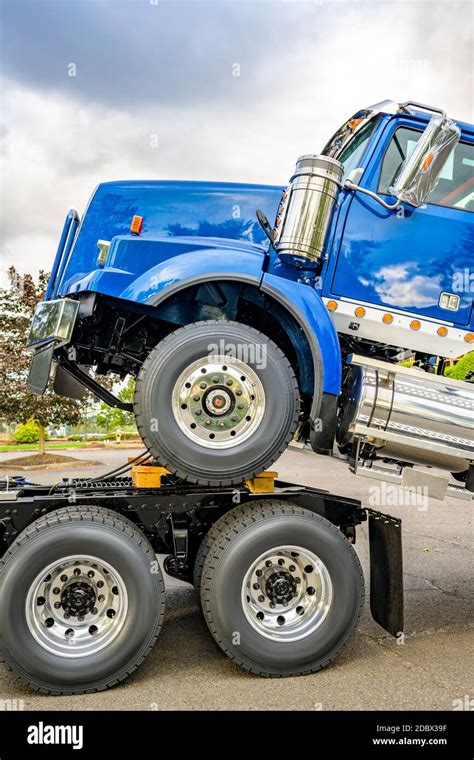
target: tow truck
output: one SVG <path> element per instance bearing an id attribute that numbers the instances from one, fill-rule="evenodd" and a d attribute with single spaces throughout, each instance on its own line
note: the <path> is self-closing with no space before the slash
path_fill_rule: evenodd
<path id="1" fill-rule="evenodd" d="M 445 375 L 446 362 L 471 351 L 474 341 L 471 277 L 474 207 L 474 126 L 450 119 L 442 109 L 414 102 L 385 101 L 358 111 L 339 128 L 320 153 L 301 156 L 286 187 L 227 183 L 146 181 L 102 183 L 93 194 L 82 220 L 74 209 L 67 215 L 44 301 L 37 306 L 28 340 L 33 353 L 28 382 L 31 391 L 42 395 L 51 382 L 55 393 L 80 400 L 86 389 L 110 404 L 133 412 L 147 452 L 142 459 L 106 477 L 44 487 L 17 480 L 5 488 L 0 502 L 3 550 L 0 578 L 0 647 L 6 665 L 34 688 L 52 693 L 80 693 L 108 687 L 123 679 L 140 664 L 156 639 L 163 620 L 164 588 L 156 553 L 166 552 L 165 571 L 194 583 L 209 630 L 221 649 L 242 667 L 264 676 L 288 676 L 316 672 L 335 658 L 354 631 L 364 598 L 364 580 L 353 545 L 357 525 L 369 518 L 371 606 L 373 617 L 394 636 L 403 631 L 401 521 L 331 493 L 283 482 L 269 469 L 293 439 L 322 455 L 345 457 L 352 473 L 445 496 L 449 493 L 472 500 L 474 489 L 474 395 L 472 378 L 453 379 Z M 125 404 L 99 384 L 97 375 L 136 378 L 134 405 Z"/>

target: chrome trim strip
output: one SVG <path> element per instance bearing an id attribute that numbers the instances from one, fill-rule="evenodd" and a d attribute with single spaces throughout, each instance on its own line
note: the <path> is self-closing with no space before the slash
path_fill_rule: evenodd
<path id="1" fill-rule="evenodd" d="M 464 338 L 471 331 L 463 329 L 441 320 L 435 322 L 419 315 L 396 311 L 390 307 L 383 309 L 361 301 L 354 301 L 325 296 L 321 299 L 327 305 L 328 301 L 336 301 L 338 305 L 337 310 L 329 312 L 338 333 L 366 339 L 391 346 L 417 351 L 448 358 L 456 358 L 473 350 L 473 344 L 467 343 Z M 355 316 L 353 309 L 358 306 L 364 306 L 366 314 L 362 319 Z M 391 324 L 386 324 L 381 320 L 384 313 L 390 313 L 395 318 Z M 448 335 L 444 337 L 438 335 L 436 329 L 441 326 L 449 327 Z M 416 331 L 410 328 L 410 323 L 414 318 L 421 323 L 420 329 Z"/>

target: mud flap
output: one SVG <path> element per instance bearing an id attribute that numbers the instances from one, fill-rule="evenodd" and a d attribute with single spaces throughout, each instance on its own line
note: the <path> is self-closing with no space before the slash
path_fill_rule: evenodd
<path id="1" fill-rule="evenodd" d="M 83 400 L 87 391 L 84 386 L 61 366 L 57 366 L 56 372 L 53 384 L 53 389 L 56 394 L 65 397 L 77 400 Z M 89 368 L 79 365 L 79 368 L 85 372 Z"/>
<path id="2" fill-rule="evenodd" d="M 48 384 L 55 345 L 53 341 L 45 346 L 36 350 L 31 361 L 29 373 L 27 380 L 27 386 L 30 391 L 37 395 L 43 395 Z"/>
<path id="3" fill-rule="evenodd" d="M 402 553 L 402 541 L 401 520 L 367 508 L 369 519 L 370 567 L 370 603 L 372 615 L 376 622 L 391 634 L 397 637 L 403 630 L 404 616 L 403 572 Z"/>

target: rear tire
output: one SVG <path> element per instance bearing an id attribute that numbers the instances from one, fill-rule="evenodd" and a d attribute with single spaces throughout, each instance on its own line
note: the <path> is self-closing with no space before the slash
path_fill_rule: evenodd
<path id="1" fill-rule="evenodd" d="M 353 548 L 338 528 L 317 514 L 282 501 L 272 500 L 238 506 L 219 519 L 212 528 L 214 540 L 208 549 L 200 581 L 202 610 L 211 634 L 224 653 L 246 670 L 267 677 L 295 676 L 315 672 L 332 662 L 353 635 L 364 601 L 364 580 L 359 560 Z"/>
<path id="2" fill-rule="evenodd" d="M 296 429 L 299 415 L 299 393 L 293 369 L 281 350 L 263 334 L 252 328 L 236 322 L 209 320 L 188 325 L 170 334 L 155 347 L 143 364 L 137 380 L 134 405 L 137 426 L 145 444 L 160 464 L 183 479 L 200 484 L 218 486 L 238 484 L 262 471 L 274 462 L 287 447 Z"/>
<path id="3" fill-rule="evenodd" d="M 77 694 L 101 691 L 127 678 L 143 661 L 155 643 L 163 622 L 165 600 L 163 578 L 154 554 L 148 539 L 129 521 L 106 509 L 72 506 L 43 516 L 21 533 L 3 557 L 0 566 L 0 647 L 3 660 L 13 673 L 35 690 L 50 694 Z"/>

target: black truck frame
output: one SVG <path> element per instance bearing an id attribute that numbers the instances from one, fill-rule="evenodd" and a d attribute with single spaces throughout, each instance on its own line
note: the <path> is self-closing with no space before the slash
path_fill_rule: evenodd
<path id="1" fill-rule="evenodd" d="M 318 489 L 285 482 L 276 478 L 265 481 L 271 485 L 263 492 L 250 481 L 237 487 L 220 488 L 191 485 L 170 474 L 162 475 L 159 487 L 138 487 L 128 473 L 133 463 L 124 472 L 123 468 L 97 479 L 68 479 L 48 486 L 31 483 L 18 476 L 10 476 L 3 480 L 0 489 L 0 552 L 4 568 L 0 574 L 5 574 L 12 549 L 33 533 L 35 525 L 45 527 L 47 521 L 63 514 L 84 516 L 95 510 L 132 524 L 150 543 L 154 554 L 167 554 L 163 568 L 170 575 L 196 585 L 196 565 L 199 561 L 199 550 L 221 523 L 226 526 L 234 513 L 241 520 L 253 510 L 260 510 L 275 521 L 279 512 L 319 516 L 322 529 L 330 529 L 347 544 L 355 544 L 357 526 L 368 520 L 370 552 L 370 602 L 372 617 L 394 637 L 403 631 L 403 596 L 401 520 L 363 507 L 359 500 L 340 496 Z M 34 688 L 51 693 L 74 693 L 105 688 L 120 679 L 110 679 L 93 688 L 89 682 L 79 688 L 59 682 L 56 688 L 43 686 L 40 679 L 29 679 L 27 667 L 12 665 L 12 656 L 3 650 L 4 661 Z M 11 624 L 5 617 L 1 622 L 0 639 L 3 649 L 8 650 L 6 631 Z M 285 606 L 283 597 L 274 597 Z M 262 675 L 274 675 L 262 669 Z M 283 580 L 276 574 L 277 585 Z"/>

